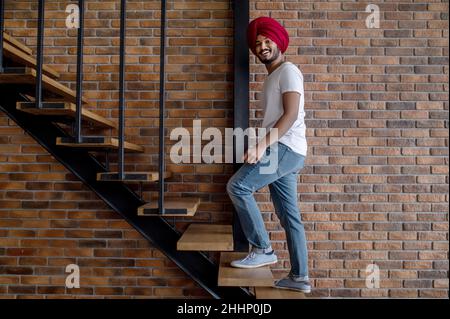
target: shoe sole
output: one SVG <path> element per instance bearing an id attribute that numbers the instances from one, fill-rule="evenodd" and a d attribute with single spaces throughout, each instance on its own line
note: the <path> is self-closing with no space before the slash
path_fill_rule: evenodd
<path id="1" fill-rule="evenodd" d="M 269 262 L 263 264 L 253 265 L 232 265 L 230 264 L 231 267 L 237 268 L 248 269 L 257 268 L 269 265 L 275 264 L 279 261 L 277 260 Z"/>
<path id="2" fill-rule="evenodd" d="M 307 289 L 299 289 L 295 288 L 287 287 L 274 286 L 274 288 L 288 290 L 299 292 L 306 293 L 311 293 L 311 289 L 305 290 Z"/>

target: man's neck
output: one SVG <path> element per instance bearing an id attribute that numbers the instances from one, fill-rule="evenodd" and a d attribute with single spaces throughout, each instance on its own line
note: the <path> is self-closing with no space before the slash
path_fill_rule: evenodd
<path id="1" fill-rule="evenodd" d="M 283 55 L 280 55 L 278 59 L 274 60 L 272 63 L 268 64 L 265 65 L 269 75 L 274 71 L 284 62 L 283 59 Z"/>

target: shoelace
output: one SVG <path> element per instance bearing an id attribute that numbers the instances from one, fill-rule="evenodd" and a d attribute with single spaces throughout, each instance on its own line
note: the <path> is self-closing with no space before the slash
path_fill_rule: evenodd
<path id="1" fill-rule="evenodd" d="M 251 259 L 254 259 L 256 257 L 256 253 L 254 252 L 252 252 L 246 256 L 243 260 L 244 261 Z"/>

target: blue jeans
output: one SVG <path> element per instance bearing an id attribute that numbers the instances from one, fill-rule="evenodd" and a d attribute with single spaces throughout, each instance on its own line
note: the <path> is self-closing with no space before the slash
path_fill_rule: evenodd
<path id="1" fill-rule="evenodd" d="M 305 157 L 293 151 L 287 146 L 278 142 L 267 148 L 261 160 L 254 164 L 244 163 L 240 168 L 230 179 L 227 184 L 227 191 L 237 212 L 244 233 L 247 239 L 252 246 L 263 249 L 270 247 L 270 241 L 259 209 L 253 195 L 254 192 L 268 185 L 276 213 L 285 231 L 291 264 L 291 275 L 298 277 L 308 277 L 308 254 L 304 226 L 301 220 L 299 208 L 297 204 L 297 180 L 298 172 L 303 168 Z M 265 166 L 269 158 L 277 161 L 276 169 L 269 173 L 261 173 L 260 169 Z"/>

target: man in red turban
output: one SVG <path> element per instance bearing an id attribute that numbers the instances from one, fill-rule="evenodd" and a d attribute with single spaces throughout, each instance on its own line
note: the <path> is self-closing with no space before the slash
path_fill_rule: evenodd
<path id="1" fill-rule="evenodd" d="M 249 24 L 247 34 L 248 44 L 253 54 L 257 55 L 256 50 L 256 44 L 257 36 L 260 35 L 264 36 L 276 43 L 281 53 L 285 53 L 288 47 L 289 41 L 289 36 L 285 28 L 278 23 L 275 19 L 268 17 L 261 17 L 254 20 Z"/>
<path id="2" fill-rule="evenodd" d="M 288 32 L 275 20 L 268 17 L 261 17 L 252 21 L 248 27 L 248 44 L 250 49 L 265 66 L 268 72 L 263 88 L 261 106 L 264 112 L 264 118 L 262 124 L 269 132 L 254 145 L 249 147 L 242 160 L 246 162 L 240 168 L 230 179 L 227 185 L 227 191 L 237 212 L 243 231 L 248 241 L 252 246 L 251 252 L 244 259 L 232 261 L 230 266 L 240 268 L 255 268 L 277 263 L 278 259 L 270 243 L 263 219 L 253 195 L 255 191 L 268 185 L 276 213 L 285 231 L 291 266 L 289 275 L 275 283 L 275 287 L 309 293 L 311 289 L 308 274 L 308 256 L 305 232 L 297 202 L 297 184 L 299 171 L 303 168 L 307 152 L 304 103 L 303 75 L 296 65 L 283 61 L 289 42 Z M 275 164 L 272 168 L 272 159 Z"/>

